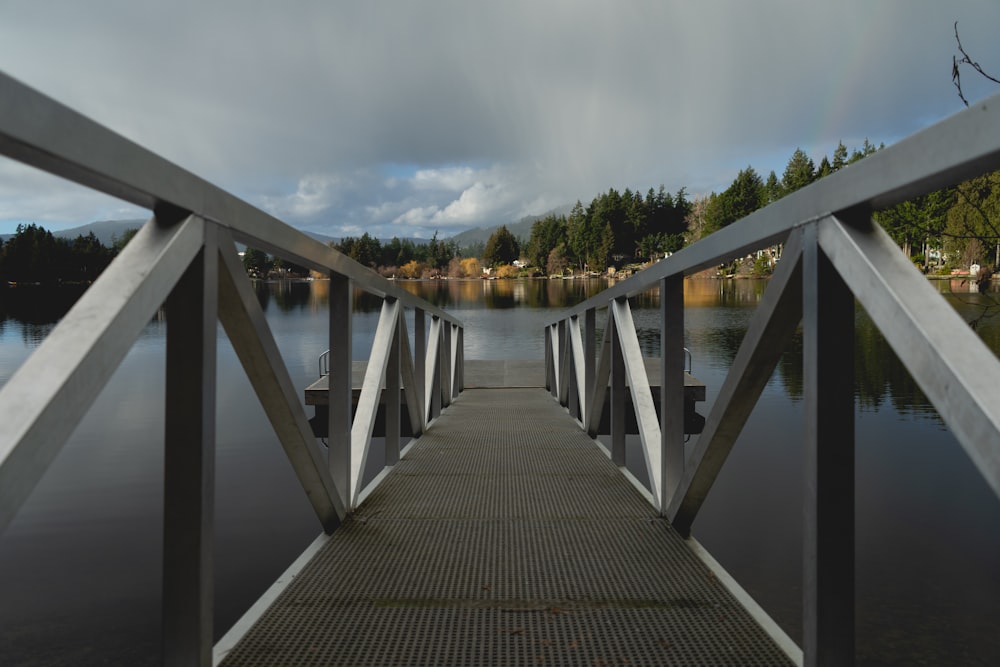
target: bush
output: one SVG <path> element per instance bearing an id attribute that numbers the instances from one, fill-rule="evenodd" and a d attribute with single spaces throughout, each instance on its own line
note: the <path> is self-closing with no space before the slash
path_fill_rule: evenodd
<path id="1" fill-rule="evenodd" d="M 499 266 L 494 273 L 499 278 L 514 278 L 518 277 L 519 269 L 509 264 Z"/>

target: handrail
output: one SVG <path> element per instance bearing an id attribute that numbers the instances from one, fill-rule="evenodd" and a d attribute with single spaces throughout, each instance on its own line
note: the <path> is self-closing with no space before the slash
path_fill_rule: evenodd
<path id="1" fill-rule="evenodd" d="M 594 435 L 610 380 L 612 436 L 610 457 L 625 470 L 623 414 L 626 394 L 633 402 L 650 489 L 646 497 L 679 532 L 689 536 L 692 522 L 800 321 L 803 334 L 806 475 L 805 479 L 804 657 L 807 664 L 852 664 L 854 659 L 854 406 L 853 347 L 855 299 L 860 302 L 994 492 L 1000 497 L 1000 395 L 994 390 L 1000 378 L 1000 362 L 870 216 L 873 211 L 1000 168 L 1000 94 L 993 97 L 761 209 L 565 311 L 545 324 L 547 387 Z M 684 447 L 683 408 L 683 276 L 782 241 L 786 247 L 697 441 L 688 453 Z M 661 378 L 659 417 L 652 402 L 627 298 L 655 288 L 660 288 Z M 609 309 L 601 352 L 596 349 L 595 310 Z"/>
<path id="2" fill-rule="evenodd" d="M 154 214 L 0 391 L 0 533 L 5 529 L 157 310 L 165 304 L 167 314 L 163 638 L 165 664 L 212 664 L 212 534 L 213 530 L 217 322 L 221 322 L 325 532 L 334 531 L 366 493 L 361 476 L 371 447 L 375 417 L 384 385 L 386 411 L 385 460 L 389 468 L 400 459 L 400 392 L 405 392 L 413 433 L 421 433 L 463 387 L 463 325 L 457 318 L 264 212 L 0 72 L 0 154 L 152 210 Z M 300 399 L 237 253 L 236 239 L 330 276 L 328 453 L 318 446 Z M 352 306 L 355 287 L 384 299 L 381 313 L 355 416 L 352 412 Z M 403 311 L 412 309 L 412 330 Z"/>

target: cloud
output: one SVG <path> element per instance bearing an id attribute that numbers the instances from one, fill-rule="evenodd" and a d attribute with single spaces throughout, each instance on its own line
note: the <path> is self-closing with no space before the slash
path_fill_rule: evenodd
<path id="1" fill-rule="evenodd" d="M 309 174 L 299 179 L 296 191 L 288 195 L 267 196 L 261 197 L 261 207 L 277 217 L 299 220 L 307 220 L 330 209 L 341 201 L 344 190 L 351 187 L 351 183 L 338 174 Z"/>
<path id="2" fill-rule="evenodd" d="M 922 3 L 918 12 L 908 0 L 848 1 L 834 3 L 638 0 L 626 3 L 515 0 L 488 4 L 439 0 L 394 4 L 309 0 L 288 4 L 179 0 L 166 4 L 101 0 L 89 3 L 54 0 L 44 3 L 0 3 L 0 68 L 183 166 L 298 225 L 337 235 L 340 228 L 423 234 L 431 226 L 487 225 L 580 199 L 586 201 L 609 188 L 686 187 L 693 193 L 725 188 L 741 167 L 780 171 L 796 146 L 815 156 L 831 152 L 837 142 L 893 141 L 961 108 L 950 80 L 954 20 L 959 20 L 964 45 L 987 70 L 1000 71 L 1000 4 L 982 2 Z M 67 197 L 54 187 L 29 185 L 6 205 L 36 219 L 65 219 Z M 87 222 L 102 208 L 80 198 L 72 222 Z M 970 74 L 964 79 L 974 99 L 996 90 Z"/>
<path id="3" fill-rule="evenodd" d="M 476 171 L 468 166 L 452 167 L 436 169 L 419 169 L 412 178 L 412 184 L 415 189 L 426 190 L 460 191 L 472 184 L 476 177 Z"/>

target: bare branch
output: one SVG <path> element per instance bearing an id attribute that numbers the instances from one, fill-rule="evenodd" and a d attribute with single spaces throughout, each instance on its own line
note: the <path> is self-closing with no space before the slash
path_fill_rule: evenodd
<path id="1" fill-rule="evenodd" d="M 963 47 L 960 40 L 957 26 L 959 21 L 955 21 L 954 26 L 955 36 L 959 51 L 962 56 L 961 60 L 953 55 L 953 61 L 952 78 L 960 98 L 966 106 L 969 106 L 969 102 L 964 96 L 961 85 L 960 72 L 961 65 L 968 65 L 973 68 L 976 72 L 988 80 L 1000 85 L 1000 80 L 986 73 L 978 63 L 972 60 Z"/>

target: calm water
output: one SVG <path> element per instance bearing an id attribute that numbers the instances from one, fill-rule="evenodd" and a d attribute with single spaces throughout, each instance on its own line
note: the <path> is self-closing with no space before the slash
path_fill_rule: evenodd
<path id="1" fill-rule="evenodd" d="M 161 559 L 163 381 L 165 321 L 154 319 L 0 542 L 0 664 L 157 664 Z M 857 570 L 860 661 L 865 664 L 1000 664 L 1000 504 L 862 312 L 857 321 Z M 797 338 L 774 374 L 693 528 L 696 536 L 797 640 L 800 633 L 802 414 L 801 341 Z M 319 527 L 220 328 L 216 526 L 216 627 L 220 635 L 319 532 Z M 400 283 L 465 320 L 466 355 L 471 359 L 542 358 L 542 326 L 555 309 L 573 305 L 605 286 L 601 281 L 444 281 Z M 752 281 L 687 281 L 686 338 L 695 360 L 694 373 L 708 385 L 707 414 L 766 284 Z M 257 291 L 294 382 L 303 388 L 315 378 L 317 355 L 326 348 L 326 283 L 260 283 Z M 76 295 L 63 291 L 41 293 L 0 290 L 0 384 L 37 345 Z M 354 358 L 367 358 L 379 304 L 361 297 L 355 304 Z M 634 308 L 641 343 L 650 353 L 658 349 L 655 296 L 637 298 Z M 984 296 L 949 297 L 968 320 L 980 313 Z M 988 318 L 978 329 L 995 350 L 1000 348 L 1000 325 Z"/>

